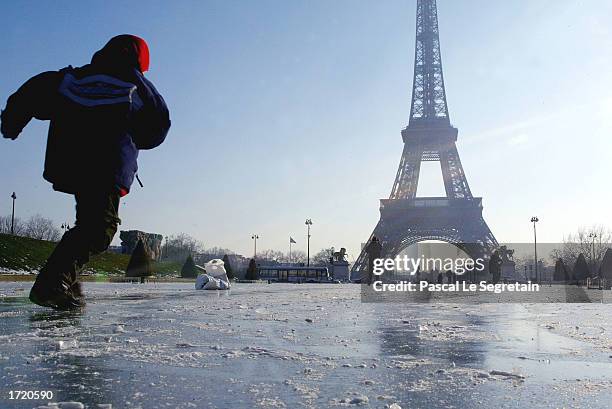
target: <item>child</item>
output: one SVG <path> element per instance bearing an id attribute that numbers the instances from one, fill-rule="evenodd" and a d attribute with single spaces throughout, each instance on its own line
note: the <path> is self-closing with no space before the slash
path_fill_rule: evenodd
<path id="1" fill-rule="evenodd" d="M 76 222 L 73 228 L 66 232 L 41 270 L 30 292 L 30 300 L 36 304 L 62 310 L 76 309 L 84 306 L 83 297 L 77 274 L 90 257 L 106 250 L 114 237 L 120 220 L 118 214 L 120 198 L 128 194 L 137 170 L 138 150 L 155 148 L 163 142 L 170 127 L 169 112 L 163 99 L 152 84 L 142 74 L 149 69 L 149 49 L 144 39 L 131 35 L 120 35 L 113 38 L 93 56 L 91 63 L 77 68 L 69 66 L 58 71 L 45 72 L 31 78 L 9 97 L 5 110 L 1 114 L 1 132 L 4 138 L 15 140 L 31 119 L 50 120 L 43 178 L 52 183 L 54 190 L 74 195 L 76 200 Z"/>

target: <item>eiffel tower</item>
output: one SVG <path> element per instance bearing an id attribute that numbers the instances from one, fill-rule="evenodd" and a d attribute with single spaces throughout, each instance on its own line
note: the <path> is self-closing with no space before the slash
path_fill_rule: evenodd
<path id="1" fill-rule="evenodd" d="M 488 254 L 497 246 L 497 242 L 482 216 L 482 198 L 472 196 L 459 156 L 456 145 L 458 130 L 451 125 L 448 109 L 443 75 L 439 36 L 436 0 L 417 0 L 415 63 L 410 117 L 408 126 L 401 132 L 404 148 L 395 180 L 389 199 L 380 199 L 380 219 L 368 241 L 375 235 L 383 246 L 382 257 L 393 258 L 410 245 L 426 240 L 438 240 L 454 244 L 473 258 L 482 257 Z M 440 163 L 447 197 L 416 197 L 420 167 L 422 161 L 436 161 Z M 351 270 L 351 276 L 357 280 L 367 269 L 367 255 L 363 249 Z"/>

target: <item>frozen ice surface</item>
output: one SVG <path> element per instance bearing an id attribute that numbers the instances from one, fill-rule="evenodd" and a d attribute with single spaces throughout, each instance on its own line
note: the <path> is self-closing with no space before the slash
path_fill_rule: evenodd
<path id="1" fill-rule="evenodd" d="M 237 284 L 228 291 L 197 292 L 191 283 L 123 284 L 85 283 L 88 306 L 83 313 L 62 313 L 34 306 L 26 300 L 31 283 L 4 282 L 0 284 L 0 399 L 0 408 L 68 407 L 67 402 L 87 408 L 340 408 L 344 407 L 397 408 L 474 408 L 561 407 L 608 408 L 612 397 L 612 304 L 488 304 L 484 305 L 432 304 L 363 304 L 358 285 Z M 7 398 L 9 390 L 53 391 L 53 401 L 12 401 Z"/>
<path id="2" fill-rule="evenodd" d="M 59 350 L 63 350 L 73 348 L 77 348 L 78 344 L 76 340 L 72 339 L 73 340 L 59 340 L 57 344 L 57 349 Z"/>

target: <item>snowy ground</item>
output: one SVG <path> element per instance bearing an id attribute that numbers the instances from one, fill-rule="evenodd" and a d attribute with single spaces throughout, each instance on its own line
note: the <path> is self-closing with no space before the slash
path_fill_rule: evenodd
<path id="1" fill-rule="evenodd" d="M 0 408 L 72 407 L 141 408 L 369 408 L 536 408 L 553 407 L 608 408 L 612 397 L 612 304 L 491 304 L 485 305 L 399 304 L 362 304 L 358 285 L 239 284 L 226 293 L 194 291 L 191 284 L 85 284 L 89 302 L 84 314 L 60 313 L 30 305 L 26 297 L 31 283 L 2 282 L 0 288 Z M 45 406 L 46 401 L 9 401 L 9 391 L 54 391 L 54 402 L 76 401 L 83 404 Z"/>

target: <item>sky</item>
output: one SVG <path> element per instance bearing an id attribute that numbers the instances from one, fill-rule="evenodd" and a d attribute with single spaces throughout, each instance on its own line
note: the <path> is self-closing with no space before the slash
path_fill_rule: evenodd
<path id="1" fill-rule="evenodd" d="M 145 37 L 151 49 L 151 68 L 147 75 L 163 95 L 171 111 L 172 126 L 166 142 L 156 150 L 140 152 L 139 166 L 144 188 L 135 185 L 120 207 L 121 229 L 136 229 L 170 235 L 185 232 L 202 241 L 205 247 L 221 246 L 249 256 L 253 252 L 252 233 L 259 234 L 258 249 L 288 250 L 289 235 L 295 238 L 294 250 L 306 250 L 306 218 L 313 219 L 311 249 L 346 247 L 352 261 L 379 219 L 378 200 L 389 196 L 403 147 L 400 132 L 408 123 L 413 72 L 416 0 L 267 0 L 249 1 L 222 0 L 216 1 L 136 2 L 108 1 L 0 2 L 0 106 L 29 77 L 43 71 L 86 64 L 111 36 L 125 32 Z M 442 57 L 451 122 L 459 129 L 458 149 L 473 195 L 483 197 L 485 219 L 499 242 L 529 242 L 532 238 L 531 216 L 538 215 L 538 241 L 558 242 L 582 226 L 597 224 L 612 227 L 612 93 L 612 3 L 607 0 L 520 0 L 493 2 L 486 0 L 438 0 Z M 32 121 L 17 141 L 0 141 L 0 214 L 11 213 L 11 192 L 17 191 L 17 216 L 26 219 L 37 212 L 60 223 L 74 220 L 73 197 L 56 192 L 42 178 L 47 122 Z M 435 195 L 443 192 L 439 166 L 423 168 L 418 195 Z"/>

